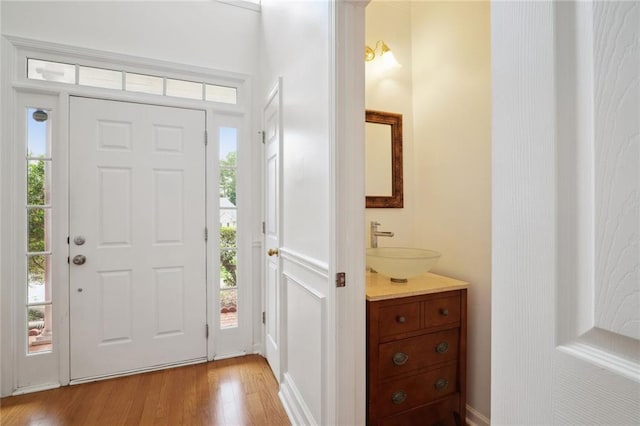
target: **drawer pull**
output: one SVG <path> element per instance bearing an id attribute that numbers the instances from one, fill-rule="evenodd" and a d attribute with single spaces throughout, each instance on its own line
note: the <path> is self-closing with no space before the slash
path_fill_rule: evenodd
<path id="1" fill-rule="evenodd" d="M 404 365 L 407 361 L 409 357 L 406 353 L 400 352 L 398 352 L 394 354 L 392 359 L 394 364 L 398 366 L 400 366 Z"/>
<path id="2" fill-rule="evenodd" d="M 447 379 L 441 378 L 436 381 L 434 385 L 435 389 L 441 391 L 439 390 L 443 390 L 447 388 L 449 383 Z"/>
<path id="3" fill-rule="evenodd" d="M 397 322 L 402 324 L 406 323 L 406 318 L 403 316 L 397 316 L 396 319 Z"/>
<path id="4" fill-rule="evenodd" d="M 449 344 L 446 342 L 440 342 L 436 347 L 436 352 L 441 354 L 446 353 L 449 349 Z"/>
<path id="5" fill-rule="evenodd" d="M 446 308 L 441 308 L 439 311 L 440 315 L 444 316 L 448 316 L 449 314 L 449 310 Z"/>
<path id="6" fill-rule="evenodd" d="M 392 396 L 392 402 L 397 405 L 402 404 L 407 398 L 407 394 L 403 391 L 396 391 Z"/>

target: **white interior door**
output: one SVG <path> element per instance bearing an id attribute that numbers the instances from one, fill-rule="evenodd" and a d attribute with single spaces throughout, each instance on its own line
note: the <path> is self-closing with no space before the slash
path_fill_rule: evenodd
<path id="1" fill-rule="evenodd" d="M 77 380 L 206 358 L 205 210 L 205 148 L 204 143 L 205 111 L 72 97 L 70 103 L 70 333 L 71 379 Z"/>
<path id="2" fill-rule="evenodd" d="M 265 173 L 265 244 L 266 250 L 265 275 L 265 355 L 276 377 L 280 383 L 280 344 L 281 340 L 280 317 L 281 300 L 280 287 L 280 263 L 279 256 L 277 251 L 280 245 L 280 158 L 279 160 L 281 131 L 280 110 L 280 80 L 268 96 L 263 112 L 265 151 L 264 167 Z"/>
<path id="3" fill-rule="evenodd" d="M 640 2 L 498 2 L 492 4 L 493 120 L 493 209 L 492 424 L 509 424 L 624 425 L 640 424 L 640 15 Z"/>

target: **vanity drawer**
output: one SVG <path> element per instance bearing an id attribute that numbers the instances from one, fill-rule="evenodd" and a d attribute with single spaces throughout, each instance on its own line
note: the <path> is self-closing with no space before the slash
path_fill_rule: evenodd
<path id="1" fill-rule="evenodd" d="M 420 302 L 413 302 L 411 303 L 396 304 L 389 306 L 381 307 L 379 311 L 378 328 L 380 337 L 385 337 L 418 330 L 421 328 L 420 317 Z"/>
<path id="2" fill-rule="evenodd" d="M 424 326 L 427 327 L 432 327 L 450 324 L 456 324 L 460 322 L 460 317 L 461 301 L 459 292 L 456 292 L 453 296 L 434 298 L 425 301 L 424 304 L 425 309 Z"/>
<path id="3" fill-rule="evenodd" d="M 457 391 L 457 364 L 451 364 L 441 368 L 401 379 L 393 380 L 379 384 L 378 400 L 373 402 L 379 407 L 379 415 L 383 417 L 390 415 L 422 405 L 434 400 L 440 398 L 453 394 Z"/>
<path id="4" fill-rule="evenodd" d="M 427 405 L 418 407 L 400 414 L 382 419 L 378 424 L 380 426 L 405 426 L 410 425 L 433 426 L 461 426 L 461 417 L 459 412 L 460 397 L 457 393 L 443 400 Z"/>
<path id="5" fill-rule="evenodd" d="M 445 362 L 456 360 L 458 356 L 459 336 L 459 329 L 458 328 L 385 343 L 379 345 L 378 368 L 379 379 L 383 379 Z"/>

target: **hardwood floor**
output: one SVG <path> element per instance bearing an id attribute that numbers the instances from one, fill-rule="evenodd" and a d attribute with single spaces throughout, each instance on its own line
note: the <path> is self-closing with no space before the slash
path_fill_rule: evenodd
<path id="1" fill-rule="evenodd" d="M 257 355 L 242 357 L 112 379 L 0 399 L 0 425 L 19 425 L 212 425 L 229 426 L 262 425 L 277 426 L 290 424 L 277 394 L 277 383 L 265 359 Z"/>

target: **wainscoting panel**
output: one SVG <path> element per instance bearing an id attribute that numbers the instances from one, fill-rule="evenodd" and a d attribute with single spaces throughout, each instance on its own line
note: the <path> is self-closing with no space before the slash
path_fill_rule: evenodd
<path id="1" fill-rule="evenodd" d="M 323 424 L 327 390 L 326 381 L 327 338 L 326 291 L 329 283 L 326 264 L 305 257 L 285 249 L 281 249 L 282 265 L 283 313 L 281 333 L 285 338 L 280 348 L 284 352 L 282 369 L 284 378 L 281 388 L 281 398 L 294 424 Z"/>

